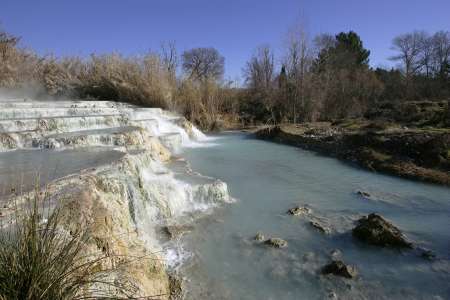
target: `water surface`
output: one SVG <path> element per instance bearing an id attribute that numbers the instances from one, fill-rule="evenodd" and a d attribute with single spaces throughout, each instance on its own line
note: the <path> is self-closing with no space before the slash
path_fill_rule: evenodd
<path id="1" fill-rule="evenodd" d="M 85 169 L 95 168 L 115 162 L 124 156 L 124 153 L 106 148 L 89 147 L 82 149 L 67 149 L 63 150 L 43 149 L 21 149 L 0 153 L 0 197 L 10 194 L 14 191 L 19 193 L 31 191 L 37 183 L 43 186 L 54 180 L 70 175 L 78 173 Z"/>
<path id="2" fill-rule="evenodd" d="M 333 159 L 293 147 L 252 139 L 242 134 L 224 134 L 215 141 L 216 147 L 188 149 L 185 154 L 194 171 L 226 181 L 231 194 L 238 201 L 199 221 L 194 232 L 186 236 L 184 242 L 195 255 L 183 268 L 190 278 L 188 283 L 189 299 L 326 299 L 336 297 L 340 299 L 450 299 L 450 189 L 368 172 Z M 402 251 L 385 249 L 365 245 L 353 239 L 350 233 L 356 219 L 375 211 L 393 222 L 421 247 L 432 249 L 438 257 L 433 262 L 422 258 L 418 251 Z M 331 260 L 331 252 L 337 249 L 336 254 L 347 263 L 358 266 L 359 276 L 354 281 L 320 274 L 320 269 Z M 308 205 L 315 216 L 331 226 L 332 234 L 325 235 L 312 228 L 306 218 L 287 215 L 286 210 L 297 205 Z M 251 240 L 257 232 L 262 232 L 267 237 L 279 237 L 288 241 L 289 245 L 287 249 L 270 249 Z M 356 195 L 358 190 L 368 191 L 372 196 L 369 200 Z"/>

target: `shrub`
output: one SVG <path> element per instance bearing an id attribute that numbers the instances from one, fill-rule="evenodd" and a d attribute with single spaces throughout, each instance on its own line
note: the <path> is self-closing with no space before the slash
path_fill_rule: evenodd
<path id="1" fill-rule="evenodd" d="M 28 208 L 20 208 L 15 211 L 26 211 L 22 214 L 15 213 L 11 226 L 1 228 L 0 234 L 0 299 L 76 299 L 123 298 L 129 299 L 127 287 L 108 281 L 108 275 L 115 271 L 111 269 L 105 270 L 101 268 L 101 261 L 108 258 L 106 256 L 96 257 L 90 257 L 82 254 L 84 245 L 88 242 L 88 235 L 81 229 L 74 232 L 65 232 L 61 226 L 59 209 L 54 209 L 52 213 L 47 213 L 48 219 L 44 219 L 45 211 L 43 207 L 50 206 L 45 193 L 43 198 L 36 191 L 36 195 L 31 201 Z M 87 296 L 86 292 L 96 297 Z"/>
<path id="2" fill-rule="evenodd" d="M 172 94 L 170 82 L 170 75 L 164 68 L 158 56 L 153 54 L 148 54 L 142 57 L 138 57 L 126 58 L 116 54 L 109 54 L 111 55 L 92 56 L 90 60 L 85 63 L 85 67 L 77 75 L 77 85 L 76 89 L 80 97 L 84 98 L 89 97 L 105 100 L 113 100 L 122 101 L 144 106 L 155 107 L 168 108 L 170 105 Z"/>

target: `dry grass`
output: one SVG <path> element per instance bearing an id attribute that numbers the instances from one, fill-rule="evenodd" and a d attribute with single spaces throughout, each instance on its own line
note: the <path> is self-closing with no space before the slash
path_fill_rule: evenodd
<path id="1" fill-rule="evenodd" d="M 110 100 L 125 102 L 147 107 L 158 107 L 178 112 L 204 129 L 210 129 L 222 113 L 235 113 L 233 107 L 237 103 L 235 95 L 228 86 L 224 86 L 215 80 L 195 81 L 182 77 L 176 78 L 161 54 L 151 52 L 141 56 L 125 57 L 119 54 L 93 55 L 86 59 L 75 57 L 66 57 L 59 59 L 51 56 L 40 57 L 29 51 L 17 47 L 18 40 L 0 31 L 0 88 L 31 91 L 33 97 L 48 97 L 52 95 L 55 99 L 69 97 L 88 99 Z"/>
<path id="2" fill-rule="evenodd" d="M 107 256 L 87 256 L 83 251 L 85 246 L 89 241 L 89 236 L 86 230 L 81 229 L 68 232 L 62 229 L 59 209 L 54 209 L 50 214 L 45 207 L 50 207 L 47 193 L 36 192 L 34 197 L 24 206 L 16 207 L 17 213 L 12 218 L 12 223 L 6 227 L 0 227 L 0 299 L 4 300 L 9 299 L 134 299 L 135 287 L 129 284 L 127 279 L 119 281 L 113 280 L 115 271 L 124 266 L 120 265 L 107 269 L 103 267 L 102 261 L 111 258 Z M 157 299 L 152 297 L 143 297 L 147 299 Z M 125 261 L 131 261 L 128 257 Z"/>

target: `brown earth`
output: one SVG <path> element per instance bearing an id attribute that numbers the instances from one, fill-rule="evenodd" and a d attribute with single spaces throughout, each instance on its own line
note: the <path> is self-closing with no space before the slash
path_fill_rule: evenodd
<path id="1" fill-rule="evenodd" d="M 409 128 L 402 124 L 385 121 L 353 120 L 346 120 L 340 122 L 332 123 L 328 122 L 280 125 L 261 128 L 254 133 L 257 138 L 268 140 L 291 145 L 314 151 L 348 161 L 370 170 L 394 175 L 406 178 L 445 185 L 450 185 L 450 129 L 442 127 L 426 128 Z"/>

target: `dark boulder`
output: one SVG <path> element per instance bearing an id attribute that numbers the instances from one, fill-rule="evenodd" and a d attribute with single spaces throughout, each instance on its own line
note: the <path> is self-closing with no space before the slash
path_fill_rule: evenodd
<path id="1" fill-rule="evenodd" d="M 377 214 L 373 213 L 368 216 L 362 218 L 358 221 L 358 225 L 354 228 L 352 232 L 354 237 L 369 244 L 374 245 L 385 247 L 408 248 L 412 248 L 412 244 L 406 240 L 405 236 L 401 232 L 399 229 L 389 222 Z"/>
<path id="2" fill-rule="evenodd" d="M 347 265 L 343 262 L 339 260 L 336 260 L 325 266 L 322 270 L 322 274 L 325 275 L 331 274 L 337 276 L 339 276 L 351 279 L 356 277 L 358 273 L 356 268 L 353 266 Z"/>

